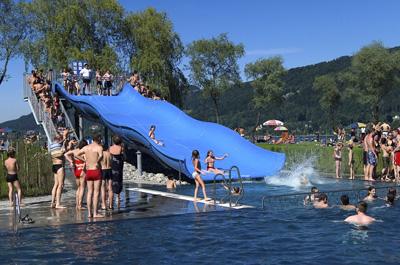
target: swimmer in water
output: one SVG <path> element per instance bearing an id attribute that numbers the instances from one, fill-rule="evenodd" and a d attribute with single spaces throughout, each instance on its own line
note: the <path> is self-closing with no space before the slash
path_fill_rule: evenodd
<path id="1" fill-rule="evenodd" d="M 350 204 L 349 202 L 349 198 L 348 195 L 345 194 L 340 197 L 340 198 L 342 205 L 340 205 L 340 208 L 343 210 L 355 210 L 356 208 L 355 206 Z"/>
<path id="2" fill-rule="evenodd" d="M 320 193 L 322 194 L 319 194 L 318 198 L 313 204 L 314 208 L 321 209 L 330 207 L 328 205 L 328 198 L 326 194 L 324 193 Z"/>
<path id="3" fill-rule="evenodd" d="M 232 187 L 230 190 L 231 195 L 239 195 L 241 194 L 241 190 L 240 187 Z M 229 190 L 229 187 L 227 185 L 223 184 L 221 185 L 223 186 L 225 190 Z"/>
<path id="4" fill-rule="evenodd" d="M 361 226 L 366 226 L 376 221 L 375 219 L 371 217 L 366 214 L 368 206 L 368 204 L 364 201 L 360 201 L 356 209 L 357 214 L 347 217 L 344 221 L 348 223 L 349 223 Z"/>
<path id="5" fill-rule="evenodd" d="M 306 186 L 310 184 L 309 180 L 303 173 L 300 178 L 300 184 L 304 186 Z"/>
<path id="6" fill-rule="evenodd" d="M 388 193 L 385 199 L 386 205 L 389 206 L 394 206 L 395 196 L 393 193 Z"/>
<path id="7" fill-rule="evenodd" d="M 319 192 L 318 188 L 314 186 L 314 187 L 311 188 L 311 193 L 307 196 L 304 198 L 304 205 L 308 204 L 306 203 L 311 203 L 315 201 L 317 199 Z"/>
<path id="8" fill-rule="evenodd" d="M 363 201 L 370 202 L 371 202 L 377 199 L 376 192 L 376 190 L 374 186 L 370 186 L 368 189 L 368 194 L 363 200 Z"/>

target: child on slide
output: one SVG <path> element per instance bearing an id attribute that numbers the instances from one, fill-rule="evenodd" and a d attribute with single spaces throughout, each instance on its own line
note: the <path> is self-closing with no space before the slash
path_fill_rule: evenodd
<path id="1" fill-rule="evenodd" d="M 209 150 L 206 157 L 205 162 L 207 166 L 207 170 L 208 172 L 212 172 L 216 174 L 222 174 L 224 173 L 222 170 L 215 168 L 215 161 L 218 160 L 222 160 L 229 156 L 227 155 L 229 154 L 225 154 L 221 157 L 218 157 L 214 156 L 214 154 L 212 150 Z"/>

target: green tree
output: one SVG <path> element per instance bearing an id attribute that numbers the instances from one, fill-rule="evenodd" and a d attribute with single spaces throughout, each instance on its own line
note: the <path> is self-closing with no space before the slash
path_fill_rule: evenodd
<path id="1" fill-rule="evenodd" d="M 184 47 L 177 33 L 174 31 L 172 23 L 164 12 L 158 12 L 153 8 L 149 8 L 142 12 L 129 14 L 124 21 L 123 39 L 126 40 L 123 49 L 128 57 L 131 68 L 137 70 L 149 85 L 154 88 L 158 88 L 163 96 L 167 96 L 171 102 L 182 107 L 183 99 L 183 95 L 187 87 L 187 80 L 178 66 L 183 55 Z"/>
<path id="2" fill-rule="evenodd" d="M 34 0 L 24 4 L 24 14 L 28 21 L 30 33 L 24 44 L 25 58 L 27 62 L 37 67 L 41 66 L 52 67 L 59 69 L 65 67 L 70 60 L 87 60 L 93 67 L 104 70 L 106 69 L 117 70 L 118 57 L 115 48 L 121 35 L 120 31 L 123 15 L 123 9 L 116 0 L 87 0 L 83 1 L 75 0 L 56 0 L 52 1 L 42 0 Z"/>
<path id="3" fill-rule="evenodd" d="M 335 119 L 338 107 L 340 103 L 341 98 L 341 94 L 338 88 L 337 83 L 334 76 L 329 75 L 321 75 L 323 76 L 316 77 L 313 86 L 314 90 L 320 95 L 319 102 L 322 109 L 328 113 L 328 120 L 331 122 L 330 127 L 334 129 L 336 119 Z"/>
<path id="4" fill-rule="evenodd" d="M 247 78 L 253 79 L 252 83 L 251 83 L 254 88 L 255 92 L 252 100 L 254 109 L 257 110 L 256 123 L 253 129 L 254 133 L 260 122 L 261 111 L 269 110 L 280 105 L 283 101 L 283 89 L 284 83 L 282 79 L 287 72 L 283 66 L 283 61 L 281 57 L 277 56 L 269 58 L 259 59 L 255 62 L 246 64 L 245 69 L 245 73 Z"/>
<path id="5" fill-rule="evenodd" d="M 25 19 L 21 12 L 21 7 L 12 0 L 0 0 L 0 9 L 2 13 L 0 17 L 0 62 L 1 66 L 0 71 L 0 85 L 6 80 L 9 61 L 20 54 L 20 47 L 22 39 L 26 36 L 26 30 Z"/>
<path id="6" fill-rule="evenodd" d="M 220 34 L 219 36 L 209 39 L 203 39 L 195 41 L 188 45 L 187 50 L 187 54 L 190 60 L 189 63 L 189 69 L 191 72 L 191 78 L 194 83 L 202 88 L 205 94 L 210 97 L 213 103 L 217 123 L 220 123 L 220 112 L 219 99 L 222 91 L 226 88 L 234 83 L 238 82 L 240 78 L 237 60 L 244 55 L 244 46 L 241 44 L 236 45 L 228 39 L 227 34 Z"/>
<path id="7" fill-rule="evenodd" d="M 391 92 L 395 88 L 399 75 L 399 63 L 400 53 L 399 51 L 392 53 L 385 48 L 381 42 L 375 42 L 364 47 L 353 57 L 351 70 L 354 76 L 352 79 L 354 86 L 349 89 L 358 90 L 358 99 L 367 104 L 371 107 L 372 115 L 374 121 L 378 121 L 380 117 L 381 109 L 383 102 L 383 98 Z"/>

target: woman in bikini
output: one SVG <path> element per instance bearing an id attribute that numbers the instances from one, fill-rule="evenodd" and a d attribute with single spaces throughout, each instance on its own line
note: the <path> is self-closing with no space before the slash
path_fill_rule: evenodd
<path id="1" fill-rule="evenodd" d="M 84 194 L 85 186 L 85 173 L 84 169 L 85 165 L 85 158 L 77 155 L 82 148 L 88 144 L 86 140 L 81 140 L 76 148 L 65 153 L 65 157 L 70 163 L 73 168 L 74 176 L 75 174 L 77 188 L 76 193 L 76 209 L 80 210 L 85 208 L 82 207 L 82 202 Z"/>
<path id="2" fill-rule="evenodd" d="M 223 171 L 216 168 L 215 167 L 215 161 L 218 160 L 222 160 L 229 156 L 226 154 L 225 153 L 222 157 L 218 157 L 214 156 L 214 154 L 212 150 L 209 150 L 206 157 L 205 162 L 207 166 L 207 171 L 212 172 L 216 174 L 221 174 L 225 173 Z"/>
<path id="3" fill-rule="evenodd" d="M 198 150 L 194 150 L 192 153 L 192 163 L 194 167 L 194 171 L 192 174 L 193 179 L 194 177 L 195 182 L 194 201 L 197 201 L 197 196 L 199 185 L 202 187 L 203 194 L 204 196 L 204 200 L 210 200 L 207 196 L 204 182 L 201 177 L 201 174 L 203 174 L 201 167 L 199 151 Z"/>

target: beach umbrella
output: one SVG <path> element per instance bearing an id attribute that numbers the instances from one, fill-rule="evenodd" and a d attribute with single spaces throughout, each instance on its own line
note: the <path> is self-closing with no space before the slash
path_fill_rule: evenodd
<path id="1" fill-rule="evenodd" d="M 366 128 L 366 124 L 365 123 L 357 122 L 358 129 L 359 128 Z"/>
<path id="2" fill-rule="evenodd" d="M 269 120 L 265 122 L 262 124 L 265 126 L 283 126 L 284 123 L 282 121 L 276 120 Z"/>
<path id="3" fill-rule="evenodd" d="M 273 130 L 276 131 L 288 131 L 288 129 L 287 128 L 283 126 L 278 126 L 280 127 L 277 127 Z"/>

